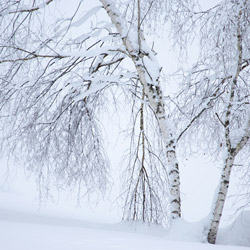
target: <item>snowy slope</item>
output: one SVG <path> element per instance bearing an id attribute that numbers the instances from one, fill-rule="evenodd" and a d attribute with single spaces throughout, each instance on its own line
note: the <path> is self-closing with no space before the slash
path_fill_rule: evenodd
<path id="1" fill-rule="evenodd" d="M 119 223 L 121 215 L 119 215 L 106 204 L 99 204 L 99 207 L 92 210 L 86 207 L 77 208 L 72 205 L 72 200 L 67 201 L 65 196 L 65 201 L 52 207 L 51 203 L 39 209 L 38 201 L 33 198 L 37 196 L 35 188 L 29 185 L 26 188 L 29 192 L 22 195 L 25 182 L 21 180 L 22 185 L 18 184 L 16 189 L 0 187 L 0 250 L 114 250 L 177 250 L 214 250 L 218 249 L 223 250 L 245 250 L 250 248 L 235 246 L 224 246 L 227 245 L 239 245 L 250 246 L 250 213 L 247 212 L 239 216 L 234 225 L 220 231 L 218 237 L 218 243 L 223 245 L 214 246 L 207 244 L 200 243 L 203 237 L 202 232 L 203 222 L 189 223 L 181 219 L 175 224 L 170 232 L 160 227 L 143 225 L 132 225 L 128 223 Z M 27 195 L 34 190 L 34 194 Z"/>
<path id="2" fill-rule="evenodd" d="M 94 223 L 73 219 L 47 216 L 43 215 L 22 212 L 6 209 L 0 209 L 0 249 L 7 250 L 95 250 L 137 250 L 141 249 L 146 250 L 196 250 L 214 250 L 218 249 L 223 250 L 243 250 L 248 248 L 236 246 L 231 246 L 213 245 L 191 242 L 186 242 L 172 241 L 166 238 L 166 233 L 163 229 L 154 227 L 150 228 L 146 226 L 136 229 L 130 225 L 126 224 L 102 224 Z"/>
<path id="3" fill-rule="evenodd" d="M 227 245 L 231 245 L 246 246 L 250 247 L 250 211 L 248 210 L 247 210 L 240 213 L 233 223 L 229 226 L 220 230 L 218 234 L 217 241 L 220 244 Z"/>

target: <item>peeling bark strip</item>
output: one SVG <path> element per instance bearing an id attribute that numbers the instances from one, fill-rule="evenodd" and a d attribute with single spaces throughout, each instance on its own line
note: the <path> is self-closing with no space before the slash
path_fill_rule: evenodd
<path id="1" fill-rule="evenodd" d="M 132 60 L 135 66 L 141 83 L 144 88 L 146 95 L 158 121 L 160 130 L 162 134 L 164 143 L 166 148 L 166 153 L 169 165 L 168 173 L 170 188 L 170 208 L 171 218 L 174 219 L 181 216 L 180 186 L 179 170 L 178 163 L 176 156 L 176 140 L 173 136 L 171 129 L 168 123 L 164 105 L 163 96 L 159 81 L 160 71 L 161 70 L 152 52 L 145 43 L 141 29 L 137 30 L 138 42 L 136 48 L 130 37 L 130 31 L 127 30 L 125 25 L 114 5 L 111 0 L 100 0 L 104 8 L 115 26 L 121 37 L 127 53 Z M 154 75 L 156 71 L 158 75 Z"/>

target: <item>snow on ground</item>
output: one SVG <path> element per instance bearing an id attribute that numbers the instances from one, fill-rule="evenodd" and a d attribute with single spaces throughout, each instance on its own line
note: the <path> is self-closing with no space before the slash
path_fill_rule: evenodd
<path id="1" fill-rule="evenodd" d="M 229 245 L 247 246 L 250 247 L 250 211 L 248 210 L 247 210 L 240 213 L 233 223 L 229 226 L 220 230 L 218 234 L 217 241 L 218 244 Z"/>
<path id="2" fill-rule="evenodd" d="M 3 250 L 166 250 L 244 250 L 249 248 L 237 246 L 212 245 L 201 243 L 202 239 L 202 221 L 198 223 L 190 223 L 179 220 L 169 233 L 161 227 L 153 226 L 149 226 L 144 224 L 134 225 L 125 222 L 121 223 L 107 224 L 95 222 L 83 220 L 73 213 L 67 216 L 59 212 L 58 214 L 35 210 L 30 206 L 24 204 L 22 199 L 14 194 L 10 194 L 12 198 L 7 199 L 8 194 L 0 191 L 0 249 Z M 235 224 L 235 230 L 231 231 L 232 235 L 238 231 L 242 233 L 242 227 L 239 218 Z M 249 212 L 244 219 L 249 230 Z M 227 244 L 225 237 L 222 232 L 220 243 Z M 228 233 L 228 229 L 224 232 Z"/>
<path id="3" fill-rule="evenodd" d="M 222 245 L 212 245 L 201 243 L 204 239 L 202 232 L 205 219 L 195 223 L 189 223 L 182 219 L 178 220 L 169 232 L 161 227 L 142 225 L 132 225 L 129 223 L 119 222 L 121 216 L 117 214 L 116 210 L 104 203 L 97 208 L 90 209 L 86 207 L 82 207 L 68 206 L 68 203 L 72 203 L 72 199 L 53 206 L 49 204 L 45 207 L 39 208 L 38 201 L 33 197 L 37 197 L 36 191 L 28 184 L 26 188 L 23 180 L 14 188 L 9 188 L 6 186 L 0 186 L 0 250 L 218 250 L 243 250 L 250 249 L 242 246 L 250 246 L 250 212 L 246 211 L 238 216 L 234 224 L 224 229 L 220 230 L 218 237 L 218 243 Z M 30 190 L 24 197 L 22 188 Z M 239 245 L 237 246 L 228 246 L 230 245 Z"/>
<path id="4" fill-rule="evenodd" d="M 185 242 L 173 241 L 166 239 L 166 232 L 162 229 L 154 227 L 150 228 L 146 226 L 141 226 L 138 231 L 132 226 L 125 223 L 112 225 L 93 223 L 77 220 L 43 216 L 27 213 L 0 209 L 0 245 L 2 250 L 91 250 L 137 250 L 141 249 L 146 250 L 211 250 L 243 250 L 248 248 L 236 246 L 230 246 L 212 245 L 194 242 Z"/>

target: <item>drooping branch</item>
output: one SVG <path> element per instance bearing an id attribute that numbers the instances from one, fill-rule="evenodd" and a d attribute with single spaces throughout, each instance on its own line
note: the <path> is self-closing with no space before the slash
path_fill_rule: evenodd
<path id="1" fill-rule="evenodd" d="M 18 8 L 14 10 L 9 10 L 7 9 L 6 11 L 2 12 L 0 12 L 0 17 L 3 16 L 11 14 L 25 13 L 29 13 L 37 11 L 42 9 L 49 5 L 49 4 L 54 1 L 52 0 L 47 0 L 47 1 L 39 5 L 33 7 L 27 8 L 22 8 L 18 9 Z"/>
<path id="2" fill-rule="evenodd" d="M 170 212 L 173 219 L 177 218 L 181 216 L 180 191 L 180 185 L 178 163 L 176 157 L 176 141 L 167 120 L 167 116 L 162 92 L 159 81 L 161 68 L 159 66 L 152 52 L 148 47 L 142 35 L 142 31 L 137 26 L 137 32 L 134 33 L 136 29 L 127 30 L 125 22 L 120 18 L 121 14 L 117 11 L 113 2 L 109 0 L 100 0 L 103 6 L 119 33 L 127 52 L 132 60 L 137 72 L 140 82 L 142 85 L 151 107 L 158 121 L 159 126 L 166 149 L 166 153 L 169 163 L 170 200 Z M 138 42 L 136 46 L 133 41 L 133 35 L 138 36 Z M 139 41 L 141 44 L 142 50 L 139 49 Z"/>

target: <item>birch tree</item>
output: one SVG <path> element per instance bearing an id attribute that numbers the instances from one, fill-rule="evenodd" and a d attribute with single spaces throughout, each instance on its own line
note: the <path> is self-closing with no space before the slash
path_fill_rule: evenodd
<path id="1" fill-rule="evenodd" d="M 164 96 L 160 82 L 162 67 L 158 64 L 155 51 L 146 40 L 144 32 L 155 32 L 156 26 L 164 27 L 164 23 L 169 20 L 175 23 L 189 15 L 188 1 L 156 1 L 144 0 L 122 1 L 100 0 L 98 5 L 85 11 L 84 1 L 79 1 L 71 13 L 60 14 L 61 2 L 53 0 L 43 1 L 5 1 L 0 2 L 0 19 L 1 29 L 0 48 L 1 52 L 0 67 L 1 92 L 0 97 L 3 148 L 11 149 L 11 152 L 22 155 L 31 170 L 37 173 L 39 183 L 48 191 L 49 181 L 61 185 L 78 186 L 79 190 L 83 187 L 88 191 L 104 190 L 108 181 L 108 161 L 103 147 L 99 117 L 113 88 L 122 88 L 133 93 L 136 98 L 151 110 L 151 119 L 155 120 L 168 165 L 159 163 L 162 172 L 167 173 L 161 181 L 170 188 L 163 199 L 168 200 L 171 219 L 181 217 L 180 185 L 179 168 L 176 153 L 176 139 L 170 114 L 166 109 Z M 141 110 L 140 134 L 143 146 L 146 139 L 143 124 L 144 114 L 142 105 Z M 158 197 L 155 211 L 169 210 L 167 206 L 162 210 Z M 144 94 L 138 98 L 135 81 L 140 83 L 140 92 Z M 152 209 L 143 202 L 135 204 L 143 209 Z M 145 170 L 142 163 L 141 174 Z M 144 184 L 152 185 L 143 179 Z M 158 214 L 153 221 L 158 221 Z M 150 152 L 154 154 L 157 158 L 157 152 Z M 157 171 L 152 171 L 153 177 Z M 139 219 L 136 215 L 133 219 Z"/>
<path id="2" fill-rule="evenodd" d="M 145 41 L 141 27 L 140 1 L 137 1 L 137 17 L 138 21 L 136 26 L 129 29 L 128 31 L 126 23 L 121 19 L 121 15 L 116 8 L 112 1 L 100 0 L 120 35 L 122 39 L 126 52 L 131 59 L 135 67 L 139 80 L 142 85 L 151 107 L 157 119 L 161 133 L 162 138 L 164 142 L 169 166 L 168 171 L 170 190 L 170 211 L 172 220 L 181 216 L 180 199 L 180 183 L 178 162 L 176 156 L 176 142 L 170 123 L 167 118 L 167 114 L 164 107 L 163 95 L 159 81 L 161 68 L 158 64 L 153 52 L 148 46 Z"/>
<path id="3" fill-rule="evenodd" d="M 250 135 L 249 96 L 250 98 L 249 73 L 249 15 L 250 1 L 224 1 L 207 11 L 195 14 L 197 22 L 199 22 L 201 42 L 201 53 L 198 61 L 192 69 L 187 75 L 187 83 L 186 88 L 182 90 L 182 97 L 186 95 L 185 101 L 182 110 L 188 107 L 185 113 L 189 118 L 184 128 L 189 128 L 189 133 L 196 131 L 196 139 L 192 136 L 193 142 L 198 138 L 199 147 L 213 155 L 222 157 L 222 171 L 219 185 L 216 191 L 211 213 L 211 222 L 209 226 L 207 239 L 209 243 L 215 243 L 217 233 L 225 202 L 230 181 L 230 175 L 233 167 L 236 161 L 244 165 L 244 158 L 239 157 L 249 152 L 246 146 L 249 142 Z M 201 137 L 206 138 L 206 140 L 201 141 Z"/>

